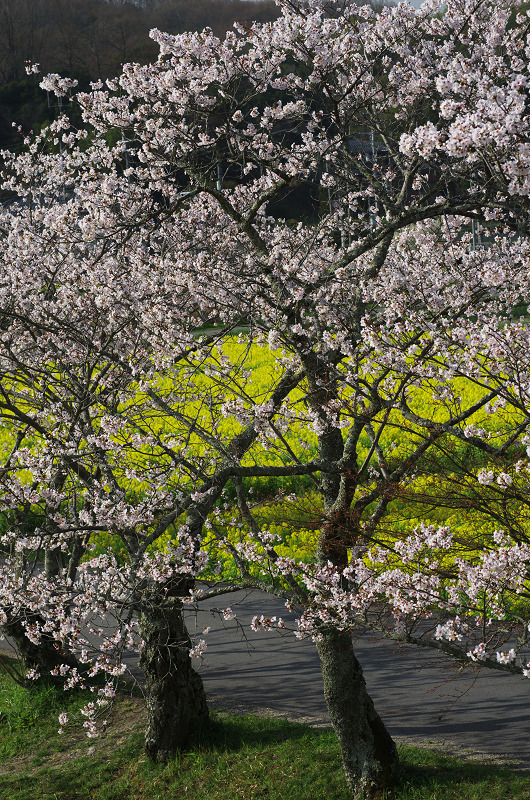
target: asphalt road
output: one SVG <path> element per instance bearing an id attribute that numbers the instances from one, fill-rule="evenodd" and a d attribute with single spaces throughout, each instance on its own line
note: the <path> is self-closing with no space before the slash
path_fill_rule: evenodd
<path id="1" fill-rule="evenodd" d="M 399 742 L 419 743 L 432 742 L 448 750 L 471 750 L 516 761 L 520 767 L 530 770 L 529 730 L 530 726 L 530 679 L 484 669 L 480 672 L 460 671 L 451 660 L 433 651 L 403 646 L 364 635 L 357 640 L 355 646 L 375 706 L 393 737 Z M 209 602 L 205 608 L 232 607 L 238 618 L 227 622 L 206 610 L 188 616 L 189 632 L 199 635 L 207 625 L 212 630 L 204 637 L 209 647 L 199 666 L 211 706 L 228 709 L 264 711 L 317 725 L 329 724 L 322 689 L 322 683 L 315 646 L 310 640 L 297 640 L 292 633 L 250 631 L 250 621 L 255 614 L 288 618 L 281 601 L 259 592 L 239 592 Z M 132 671 L 137 672 L 135 658 L 131 655 L 129 661 Z M 6 651 L 7 643 L 0 641 L 0 647 Z"/>
<path id="2" fill-rule="evenodd" d="M 454 662 L 435 651 L 403 646 L 364 635 L 356 641 L 355 648 L 363 669 L 367 685 L 379 713 L 392 736 L 399 741 L 444 743 L 447 750 L 469 749 L 516 761 L 524 768 L 530 769 L 530 679 L 485 669 L 479 672 L 458 669 Z M 192 631 L 195 624 L 198 633 L 206 624 L 212 627 L 206 638 L 208 648 L 200 669 L 211 704 L 218 702 L 225 707 L 238 703 L 245 707 L 268 708 L 275 713 L 315 724 L 329 724 L 322 688 L 322 683 L 315 646 L 310 640 L 297 640 L 293 635 L 276 632 L 252 632 L 248 626 L 255 613 L 287 617 L 282 602 L 256 591 L 248 595 L 228 596 L 209 604 L 216 607 L 232 606 L 245 630 L 233 622 L 221 623 L 218 618 L 204 612 L 188 622 Z"/>

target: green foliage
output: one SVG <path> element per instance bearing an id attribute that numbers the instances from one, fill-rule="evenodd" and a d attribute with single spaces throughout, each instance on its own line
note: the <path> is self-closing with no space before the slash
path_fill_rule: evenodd
<path id="1" fill-rule="evenodd" d="M 252 341 L 243 332 L 211 348 L 206 359 L 187 361 L 159 376 L 153 386 L 177 411 L 173 417 L 153 407 L 144 391 L 133 385 L 123 400 L 132 424 L 116 434 L 128 445 L 128 461 L 114 465 L 118 474 L 134 466 L 143 479 L 124 479 L 130 501 L 143 499 L 149 491 L 151 477 L 170 467 L 167 456 L 156 440 L 186 441 L 186 458 L 209 469 L 212 457 L 211 447 L 200 434 L 201 430 L 218 438 L 225 446 L 242 427 L 232 412 L 225 413 L 225 406 L 240 401 L 251 416 L 255 405 L 268 401 L 271 379 L 278 378 L 289 363 L 287 354 Z M 470 445 L 464 435 L 461 439 L 442 438 L 417 467 L 416 475 L 404 486 L 398 487 L 379 530 L 378 538 L 386 543 L 410 534 L 420 522 L 451 525 L 460 548 L 470 553 L 489 545 L 495 525 L 478 501 L 491 491 L 477 483 L 476 473 L 488 463 L 488 457 Z M 323 508 L 314 487 L 319 476 L 274 476 L 247 478 L 243 482 L 253 504 L 252 511 L 261 529 L 278 536 L 277 553 L 308 563 L 314 558 Z M 303 416 L 303 397 L 308 388 L 301 383 L 289 399 L 290 422 L 271 440 L 257 440 L 246 454 L 243 465 L 279 466 L 294 459 L 303 462 L 317 455 L 317 438 Z M 237 563 L 222 542 L 226 539 L 231 545 L 250 541 L 248 523 L 237 510 L 235 485 L 229 481 L 211 519 L 207 522 L 204 546 L 211 555 L 210 568 L 203 577 L 214 577 L 213 564 L 221 562 L 221 578 L 239 578 Z M 434 380 L 409 389 L 407 401 L 415 413 L 434 423 L 450 410 L 455 413 L 474 404 L 482 392 L 470 380 L 455 378 L 442 386 Z M 382 414 L 372 424 L 390 468 L 402 462 L 424 436 L 427 430 L 408 422 L 398 410 Z M 481 428 L 497 447 L 513 432 L 520 420 L 517 411 L 492 407 L 477 412 L 465 423 Z M 367 431 L 362 433 L 358 447 L 358 464 L 368 461 L 359 492 L 368 491 L 378 482 L 378 466 Z M 92 535 L 92 556 L 112 551 L 120 564 L 128 557 L 122 540 L 108 531 Z M 0 430 L 0 448 L 7 454 L 12 446 L 14 433 L 7 421 Z M 182 519 L 152 546 L 163 551 L 174 539 Z M 137 443 L 134 414 L 151 435 Z M 191 477 L 187 488 L 182 475 L 174 482 L 174 491 L 197 488 Z M 526 525 L 526 516 L 514 506 L 510 513 Z M 256 569 L 256 576 L 269 579 L 266 571 Z M 20 480 L 30 480 L 32 476 L 21 471 Z M 38 522 L 39 508 L 32 509 L 33 519 Z M 5 517 L 0 522 L 0 531 L 10 522 Z M 25 446 L 38 446 L 38 442 L 26 439 Z M 172 479 L 169 471 L 166 485 L 172 489 Z M 458 548 L 448 557 L 454 563 Z"/>
<path id="2" fill-rule="evenodd" d="M 128 556 L 124 541 L 117 535 L 111 534 L 107 532 L 96 532 L 90 538 L 90 550 L 82 560 L 85 561 L 91 558 L 96 558 L 105 554 L 111 554 L 115 557 L 118 564 L 122 565 L 127 562 Z"/>

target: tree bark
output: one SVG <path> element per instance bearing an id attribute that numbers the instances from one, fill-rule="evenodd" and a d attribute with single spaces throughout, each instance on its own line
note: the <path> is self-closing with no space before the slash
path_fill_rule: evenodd
<path id="1" fill-rule="evenodd" d="M 332 724 L 340 744 L 346 780 L 355 800 L 381 797 L 385 789 L 391 787 L 395 779 L 398 766 L 398 758 L 396 746 L 377 713 L 367 690 L 361 667 L 354 652 L 350 633 L 329 629 L 322 632 L 322 637 L 317 643 L 324 684 L 324 693 Z"/>
<path id="2" fill-rule="evenodd" d="M 355 800 L 367 800 L 380 797 L 395 781 L 399 762 L 396 747 L 375 709 L 367 690 L 361 667 L 353 651 L 351 634 L 337 629 L 322 627 L 317 645 L 324 685 L 324 693 L 332 725 L 339 741 L 346 780 Z M 351 508 L 357 484 L 356 447 L 350 455 L 351 467 L 340 475 L 322 471 L 320 486 L 325 508 L 326 518 L 321 530 L 317 551 L 317 562 L 323 567 L 330 562 L 339 573 L 348 565 L 348 551 L 357 541 L 360 533 L 357 520 L 352 519 Z M 325 422 L 330 400 L 338 400 L 335 378 L 330 370 L 321 366 L 315 354 L 304 355 L 303 362 L 308 374 L 309 395 L 307 403 Z M 343 458 L 345 450 L 341 431 L 333 425 L 318 436 L 318 455 L 320 460 L 336 464 Z"/>
<path id="3" fill-rule="evenodd" d="M 202 679 L 192 666 L 189 651 L 191 644 L 180 607 L 164 608 L 155 604 L 143 609 L 140 619 L 140 630 L 144 643 L 140 661 L 146 680 L 146 701 L 148 721 L 145 737 L 146 754 L 155 762 L 163 762 L 173 758 L 176 752 L 188 745 L 192 735 L 205 727 L 208 722 L 208 711 Z"/>

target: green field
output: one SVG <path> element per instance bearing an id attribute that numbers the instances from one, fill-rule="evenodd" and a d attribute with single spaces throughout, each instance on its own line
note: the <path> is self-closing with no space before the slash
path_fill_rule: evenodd
<path id="1" fill-rule="evenodd" d="M 148 493 L 149 480 L 137 476 L 152 474 L 168 460 L 160 441 L 178 449 L 184 441 L 186 459 L 207 466 L 215 455 L 200 432 L 215 435 L 225 447 L 233 435 L 242 429 L 241 417 L 252 414 L 255 406 L 268 400 L 271 376 L 279 377 L 288 360 L 286 354 L 245 340 L 245 333 L 208 350 L 207 358 L 190 358 L 179 366 L 178 373 L 168 374 L 151 383 L 177 414 L 170 416 L 152 404 L 146 394 L 133 385 L 122 398 L 122 410 L 128 414 L 128 422 L 117 435 L 129 460 L 115 464 L 116 475 L 121 478 L 132 505 Z M 420 463 L 413 478 L 396 494 L 374 538 L 386 545 L 411 533 L 420 522 L 450 526 L 455 532 L 459 548 L 468 553 L 479 552 L 499 524 L 488 512 L 502 499 L 504 513 L 516 518 L 522 531 L 527 529 L 527 506 L 500 497 L 498 487 L 480 487 L 475 476 L 488 463 L 485 456 L 463 440 L 451 440 L 447 436 L 433 456 L 428 455 Z M 313 476 L 287 477 L 244 478 L 257 524 L 277 537 L 277 553 L 308 563 L 312 562 L 323 517 L 322 501 Z M 286 420 L 285 429 L 267 441 L 256 441 L 242 460 L 244 465 L 279 466 L 297 459 L 303 462 L 317 455 L 317 438 L 305 417 L 303 398 L 307 388 L 302 382 L 291 394 L 279 418 Z M 251 540 L 247 525 L 235 507 L 235 489 L 229 481 L 214 514 L 205 524 L 204 548 L 209 552 L 212 568 L 221 565 L 220 577 L 231 579 L 239 575 L 233 557 L 219 541 L 226 537 L 232 544 Z M 446 404 L 432 405 L 440 387 L 432 380 L 414 388 L 408 400 L 418 415 L 436 419 L 448 402 L 463 409 L 475 403 L 481 390 L 469 380 L 455 378 L 444 386 Z M 390 467 L 401 462 L 421 438 L 422 432 L 395 410 L 376 419 L 374 425 L 381 446 Z M 519 412 L 502 406 L 496 410 L 480 410 L 465 422 L 485 431 L 494 445 L 504 442 L 520 421 Z M 127 557 L 121 538 L 100 532 L 92 537 L 93 556 L 112 550 L 121 560 Z M 377 483 L 377 465 L 374 455 L 364 476 L 361 491 L 369 491 Z M 0 429 L 0 447 L 7 455 L 13 444 L 13 433 L 7 420 Z M 365 429 L 358 443 L 358 461 L 362 464 L 372 445 Z M 135 420 L 153 435 L 153 442 L 136 442 Z M 345 432 L 352 420 L 348 405 L 350 389 L 343 389 Z M 153 550 L 165 550 L 175 534 L 168 532 L 154 543 Z M 32 481 L 31 473 L 21 468 L 19 475 L 21 482 Z M 523 489 L 529 483 L 526 471 L 516 477 Z M 175 478 L 175 488 L 186 490 L 186 478 Z M 40 442 L 28 436 L 24 445 L 38 449 Z M 514 448 L 513 461 L 525 453 L 523 447 Z M 129 466 L 136 468 L 136 477 L 124 478 Z M 239 412 L 225 411 L 230 404 L 239 403 Z M 207 568 L 202 577 L 213 577 L 214 572 Z M 256 567 L 250 568 L 261 577 L 268 577 Z M 79 487 L 78 502 L 82 504 L 83 488 Z M 39 507 L 34 507 L 35 521 L 39 516 Z M 0 526 L 5 528 L 9 520 L 2 520 Z"/>

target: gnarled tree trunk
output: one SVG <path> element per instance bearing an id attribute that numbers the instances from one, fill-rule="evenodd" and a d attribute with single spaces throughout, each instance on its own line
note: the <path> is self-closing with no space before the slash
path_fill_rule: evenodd
<path id="1" fill-rule="evenodd" d="M 346 780 L 355 800 L 366 800 L 379 797 L 394 784 L 399 763 L 396 746 L 376 711 L 367 690 L 361 667 L 354 653 L 350 632 L 323 626 L 317 644 L 323 679 L 325 697 L 332 724 L 340 744 Z M 332 370 L 319 362 L 318 354 L 304 354 L 303 362 L 307 372 L 309 389 L 307 403 L 322 420 L 323 432 L 318 435 L 318 458 L 332 466 L 342 462 L 342 474 L 335 469 L 322 470 L 320 485 L 326 516 L 320 534 L 317 552 L 317 562 L 324 568 L 331 563 L 339 575 L 348 564 L 348 550 L 356 544 L 360 535 L 359 520 L 352 515 L 351 508 L 358 483 L 357 439 L 361 429 L 353 428 L 346 448 L 341 431 L 334 425 L 328 425 L 329 402 L 338 400 L 336 380 Z M 349 587 L 344 580 L 344 589 Z M 388 250 L 389 240 L 384 246 Z"/>
<path id="2" fill-rule="evenodd" d="M 398 767 L 398 757 L 396 747 L 375 709 L 367 690 L 361 667 L 354 652 L 350 633 L 327 629 L 317 643 L 324 684 L 324 692 L 332 724 L 340 743 L 344 768 L 347 781 L 355 799 L 382 797 L 383 790 L 393 785 Z"/>
<path id="3" fill-rule="evenodd" d="M 153 603 L 143 609 L 140 618 L 140 632 L 144 642 L 140 663 L 146 677 L 146 700 L 148 719 L 145 741 L 146 752 L 152 760 L 162 762 L 171 759 L 178 750 L 186 746 L 194 733 L 204 728 L 208 721 L 208 711 L 202 679 L 192 666 L 189 654 L 191 644 L 179 603 L 169 606 Z"/>

